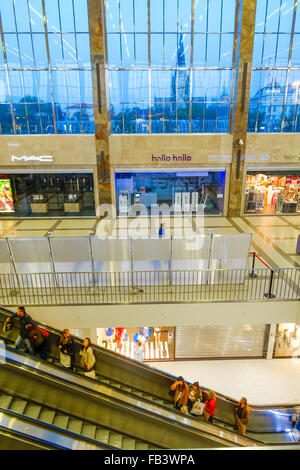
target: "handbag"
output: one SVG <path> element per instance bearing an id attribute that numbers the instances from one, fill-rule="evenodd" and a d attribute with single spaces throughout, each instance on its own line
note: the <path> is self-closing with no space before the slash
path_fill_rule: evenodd
<path id="1" fill-rule="evenodd" d="M 203 411 L 204 411 L 205 404 L 197 400 L 194 404 L 191 411 L 191 414 L 198 416 L 199 416 L 203 415 Z"/>
<path id="2" fill-rule="evenodd" d="M 3 332 L 7 332 L 11 330 L 12 328 L 12 323 L 11 321 L 9 322 L 4 322 L 3 328 Z"/>
<path id="3" fill-rule="evenodd" d="M 182 406 L 180 410 L 182 413 L 187 414 L 188 414 L 188 409 L 187 405 L 182 405 Z"/>
<path id="4" fill-rule="evenodd" d="M 60 362 L 62 366 L 66 368 L 70 368 L 71 366 L 71 357 L 68 355 L 61 352 L 60 353 Z"/>

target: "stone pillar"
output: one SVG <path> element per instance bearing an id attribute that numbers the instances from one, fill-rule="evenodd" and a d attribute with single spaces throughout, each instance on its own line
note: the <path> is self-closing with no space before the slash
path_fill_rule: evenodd
<path id="1" fill-rule="evenodd" d="M 99 203 L 111 203 L 110 171 L 108 133 L 109 132 L 108 125 L 109 123 L 106 105 L 107 102 L 106 97 L 105 65 L 106 50 L 105 35 L 105 18 L 101 0 L 88 0 L 89 23 L 91 56 L 93 92 L 94 102 L 95 135 L 98 173 L 97 177 L 98 181 Z"/>
<path id="2" fill-rule="evenodd" d="M 237 27 L 241 23 L 240 31 L 239 48 L 236 43 L 239 64 L 236 94 L 236 100 L 234 122 L 232 162 L 232 167 L 230 181 L 228 215 L 230 217 L 240 217 L 242 206 L 245 156 L 247 134 L 248 114 L 252 64 L 252 59 L 254 38 L 256 7 L 256 0 L 238 0 L 240 11 L 237 16 Z"/>
<path id="3" fill-rule="evenodd" d="M 270 327 L 269 337 L 267 351 L 266 355 L 266 359 L 270 359 L 269 360 L 273 358 L 273 353 L 274 349 L 275 339 L 277 324 L 271 324 Z"/>

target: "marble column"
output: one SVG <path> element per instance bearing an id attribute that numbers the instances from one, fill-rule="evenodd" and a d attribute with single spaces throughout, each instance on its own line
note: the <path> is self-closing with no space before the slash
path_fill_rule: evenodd
<path id="1" fill-rule="evenodd" d="M 106 52 L 105 47 L 105 18 L 101 0 L 88 0 L 89 23 L 91 56 L 93 92 L 94 102 L 95 135 L 98 173 L 97 176 L 98 182 L 99 204 L 107 203 L 111 203 L 110 169 L 109 156 L 109 142 L 108 144 L 109 122 L 106 104 L 107 102 L 106 97 L 105 62 Z"/>
<path id="2" fill-rule="evenodd" d="M 236 98 L 234 122 L 231 177 L 230 178 L 229 196 L 228 217 L 235 217 L 240 216 L 243 211 L 242 207 L 244 174 L 247 133 L 248 115 L 251 79 L 253 46 L 254 40 L 256 5 L 256 0 L 239 0 L 240 7 L 240 11 L 237 17 L 237 26 L 240 30 L 236 39 L 239 43 L 239 47 L 237 47 L 238 55 L 238 65 L 239 63 L 236 94 Z"/>

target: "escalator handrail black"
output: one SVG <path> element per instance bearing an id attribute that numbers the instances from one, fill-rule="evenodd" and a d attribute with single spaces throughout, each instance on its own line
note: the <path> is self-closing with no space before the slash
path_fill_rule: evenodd
<path id="1" fill-rule="evenodd" d="M 98 350 L 103 354 L 114 357 L 121 361 L 137 366 L 152 373 L 169 379 L 173 382 L 177 377 L 173 375 L 152 367 L 150 367 L 145 364 L 135 360 L 131 359 L 119 354 L 101 347 L 102 346 L 92 344 L 93 349 Z M 271 408 L 274 409 L 291 408 L 291 409 L 300 407 L 300 403 L 298 404 L 288 404 L 260 405 L 253 405 L 248 403 L 251 409 L 256 410 L 267 410 Z M 36 321 L 36 324 L 46 330 L 54 334 L 59 336 L 61 335 L 61 331 L 54 328 L 43 323 L 39 321 Z M 233 404 L 233 405 L 238 403 L 238 401 L 232 398 L 222 394 L 216 391 L 216 396 L 224 400 Z M 0 306 L 0 311 L 5 312 L 9 315 L 14 314 L 15 312 L 6 308 L 7 307 Z M 72 336 L 78 343 L 82 343 L 82 339 L 72 335 Z M 201 390 L 208 391 L 207 387 L 201 386 Z M 185 381 L 189 384 L 191 382 Z"/>

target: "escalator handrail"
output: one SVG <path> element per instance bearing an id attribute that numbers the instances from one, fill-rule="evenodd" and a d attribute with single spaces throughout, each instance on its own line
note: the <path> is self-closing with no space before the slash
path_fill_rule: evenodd
<path id="1" fill-rule="evenodd" d="M 58 427 L 51 424 L 46 423 L 33 418 L 25 416 L 19 413 L 9 410 L 0 407 L 0 415 L 2 414 L 9 417 L 9 418 L 14 419 L 13 426 L 8 428 L 1 423 L 0 426 L 1 429 L 9 430 L 21 435 L 23 434 L 14 428 L 14 424 L 18 421 L 27 424 L 31 424 L 39 428 L 46 429 L 46 432 L 50 432 L 52 434 L 61 435 L 66 435 L 67 438 L 72 439 L 78 441 L 82 441 L 95 446 L 99 448 L 103 447 L 108 450 L 121 450 L 115 447 L 86 437 Z M 35 437 L 24 433 L 23 435 L 28 437 L 53 446 L 52 442 Z M 56 444 L 57 447 L 65 449 L 65 447 Z"/>
<path id="2" fill-rule="evenodd" d="M 177 379 L 177 376 L 160 370 L 135 360 L 126 357 L 121 355 L 95 344 L 92 344 L 93 349 L 98 350 L 103 354 L 113 357 L 128 364 L 134 364 L 134 366 L 137 366 L 154 374 L 170 379 L 172 382 Z M 273 409 L 290 408 L 292 409 L 300 407 L 300 403 L 298 404 L 287 404 L 261 405 L 253 405 L 248 403 L 249 407 L 254 410 L 266 410 L 271 408 Z M 35 321 L 36 324 L 46 330 L 54 334 L 59 336 L 61 335 L 61 331 L 54 328 L 43 323 L 39 321 Z M 216 396 L 234 405 L 239 402 L 233 398 L 229 397 L 218 392 L 216 392 Z M 4 311 L 8 314 L 14 314 L 15 312 L 6 308 L 7 307 L 0 306 L 0 311 Z M 78 343 L 82 343 L 82 339 L 72 335 L 72 336 Z M 210 389 L 201 385 L 200 387 L 203 391 L 207 391 Z M 192 383 L 186 380 L 186 383 L 190 384 Z"/>

